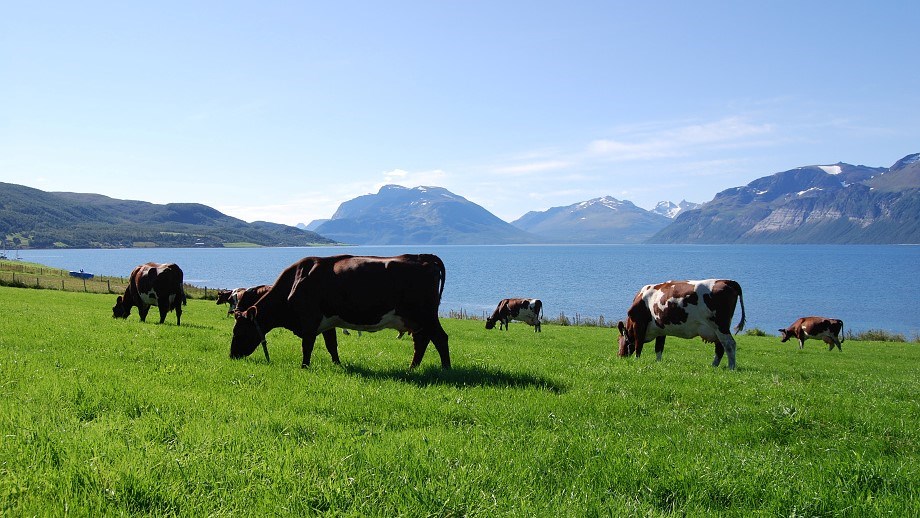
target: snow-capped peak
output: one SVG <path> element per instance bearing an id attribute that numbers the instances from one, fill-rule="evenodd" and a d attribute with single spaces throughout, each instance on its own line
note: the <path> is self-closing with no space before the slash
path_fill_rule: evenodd
<path id="1" fill-rule="evenodd" d="M 833 175 L 839 175 L 842 171 L 840 165 L 822 165 L 816 166 L 823 170 L 827 173 Z"/>

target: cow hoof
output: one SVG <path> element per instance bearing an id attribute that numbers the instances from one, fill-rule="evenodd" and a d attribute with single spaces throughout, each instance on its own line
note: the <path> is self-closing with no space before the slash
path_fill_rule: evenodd
<path id="1" fill-rule="evenodd" d="M 307 363 L 302 363 L 301 366 L 302 369 L 305 369 L 309 367 L 309 364 Z"/>

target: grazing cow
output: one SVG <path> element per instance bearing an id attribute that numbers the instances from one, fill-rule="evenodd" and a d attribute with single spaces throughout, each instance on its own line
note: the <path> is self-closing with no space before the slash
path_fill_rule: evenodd
<path id="1" fill-rule="evenodd" d="M 259 285 L 248 288 L 239 288 L 232 290 L 218 290 L 218 296 L 216 304 L 228 304 L 229 308 L 227 314 L 228 316 L 237 310 L 242 311 L 249 308 L 271 288 L 271 285 Z"/>
<path id="2" fill-rule="evenodd" d="M 741 286 L 733 280 L 708 279 L 697 281 L 670 281 L 655 285 L 644 286 L 637 294 L 629 310 L 626 322 L 620 321 L 617 326 L 619 331 L 619 356 L 628 356 L 635 352 L 636 358 L 640 356 L 643 344 L 655 340 L 656 359 L 661 361 L 666 335 L 687 338 L 700 337 L 705 341 L 715 343 L 715 355 L 712 365 L 716 368 L 720 363 L 724 352 L 728 353 L 728 369 L 735 369 L 736 342 L 729 331 L 736 304 L 740 299 L 741 307 L 741 319 L 734 332 L 742 331 L 746 319 Z"/>
<path id="3" fill-rule="evenodd" d="M 346 255 L 327 257 L 306 257 L 285 269 L 265 295 L 245 311 L 237 311 L 230 352 L 231 359 L 250 355 L 261 342 L 264 346 L 266 333 L 277 327 L 285 327 L 302 339 L 302 367 L 309 366 L 316 337 L 321 334 L 334 363 L 339 364 L 335 327 L 363 331 L 376 331 L 387 328 L 410 332 L 414 343 L 414 355 L 409 368 L 418 367 L 430 342 L 434 343 L 444 369 L 450 368 L 448 337 L 438 318 L 438 309 L 445 284 L 445 267 L 439 257 L 429 254 L 414 254 L 392 257 L 361 257 Z"/>
<path id="4" fill-rule="evenodd" d="M 499 328 L 507 330 L 511 320 L 515 320 L 523 322 L 534 327 L 535 332 L 541 332 L 542 302 L 538 299 L 511 298 L 501 300 L 492 315 L 486 319 L 486 329 L 493 329 L 496 322 L 499 322 Z"/>
<path id="5" fill-rule="evenodd" d="M 781 342 L 785 342 L 791 338 L 796 337 L 799 341 L 800 349 L 803 349 L 805 340 L 809 338 L 817 338 L 822 340 L 829 345 L 829 351 L 832 351 L 835 345 L 842 353 L 841 344 L 844 340 L 841 335 L 843 326 L 843 320 L 812 316 L 799 318 L 788 327 L 784 329 L 778 329 L 782 337 Z"/>
<path id="6" fill-rule="evenodd" d="M 151 306 L 159 307 L 161 325 L 165 320 L 168 311 L 175 310 L 177 318 L 177 326 L 181 323 L 182 305 L 186 304 L 186 297 L 183 287 L 183 272 L 177 265 L 172 263 L 160 264 L 151 262 L 135 267 L 131 273 L 127 287 L 123 296 L 119 296 L 113 309 L 113 318 L 127 318 L 130 314 L 132 306 L 137 306 L 140 319 L 143 323 Z"/>

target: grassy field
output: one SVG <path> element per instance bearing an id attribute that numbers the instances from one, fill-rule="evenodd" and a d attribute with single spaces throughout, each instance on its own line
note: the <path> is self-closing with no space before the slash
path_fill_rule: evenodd
<path id="1" fill-rule="evenodd" d="M 655 362 L 652 347 L 641 360 L 615 358 L 613 329 L 546 325 L 541 335 L 517 323 L 507 332 L 484 330 L 482 322 L 444 319 L 455 369 L 443 373 L 432 346 L 419 370 L 407 372 L 413 346 L 394 332 L 340 336 L 341 367 L 333 365 L 319 340 L 310 369 L 300 369 L 300 342 L 287 330 L 269 333 L 270 365 L 259 352 L 241 361 L 228 360 L 232 321 L 214 301 L 190 300 L 179 328 L 172 313 L 163 325 L 139 322 L 136 310 L 127 321 L 110 318 L 115 296 L 0 287 L 0 516 L 88 516 L 124 514 L 242 516 L 334 514 L 392 516 L 606 516 L 679 514 L 733 516 L 916 516 L 920 510 L 920 348 L 915 344 L 846 341 L 841 354 L 811 340 L 802 351 L 773 337 L 739 336 L 738 371 L 710 368 L 712 348 L 697 341 L 669 339 L 662 362 Z"/>

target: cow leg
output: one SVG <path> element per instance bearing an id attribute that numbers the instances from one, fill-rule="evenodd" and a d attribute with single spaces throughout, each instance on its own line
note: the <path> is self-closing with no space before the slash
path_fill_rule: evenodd
<path id="1" fill-rule="evenodd" d="M 316 334 L 310 333 L 305 335 L 302 339 L 302 351 L 303 355 L 301 368 L 305 368 L 309 367 L 313 349 L 315 344 Z"/>
<path id="2" fill-rule="evenodd" d="M 339 365 L 340 361 L 337 348 L 337 337 L 335 328 L 327 330 L 322 333 L 326 347 L 331 357 L 333 363 Z"/>
<path id="3" fill-rule="evenodd" d="M 665 342 L 666 336 L 660 336 L 656 337 L 655 346 L 656 357 L 656 361 L 661 361 Z"/>
<path id="4" fill-rule="evenodd" d="M 804 340 L 803 338 L 799 338 L 800 349 L 801 351 L 804 347 Z"/>
<path id="5" fill-rule="evenodd" d="M 419 331 L 414 331 L 412 335 L 414 344 L 414 355 L 409 369 L 415 369 L 421 362 L 427 348 L 429 340 L 429 338 L 427 330 L 417 330 Z"/>
<path id="6" fill-rule="evenodd" d="M 717 340 L 715 343 L 715 354 L 714 359 L 712 365 L 714 367 L 718 367 L 722 359 L 725 350 L 721 342 Z"/>
<path id="7" fill-rule="evenodd" d="M 535 327 L 535 332 L 541 332 L 541 322 L 538 320 L 537 320 L 534 327 Z"/>
<path id="8" fill-rule="evenodd" d="M 841 343 L 839 340 L 835 338 L 834 340 L 835 344 L 840 352 L 842 352 Z M 833 348 L 834 347 L 831 347 L 831 351 Z"/>
<path id="9" fill-rule="evenodd" d="M 432 327 L 431 340 L 439 354 L 442 366 L 442 369 L 451 369 L 451 364 L 448 343 L 448 336 L 441 325 L 439 320 L 435 319 Z"/>
<path id="10" fill-rule="evenodd" d="M 728 368 L 731 370 L 735 370 L 736 362 L 735 363 L 736 351 L 736 343 L 734 339 L 730 334 L 726 334 L 721 341 L 723 343 L 725 352 L 727 353 L 728 359 Z"/>
<path id="11" fill-rule="evenodd" d="M 175 305 L 175 310 L 177 318 L 177 326 L 181 326 L 182 304 L 183 303 L 179 303 L 177 299 L 176 307 Z"/>
<path id="12" fill-rule="evenodd" d="M 149 311 L 150 307 L 151 306 L 146 304 L 142 303 L 138 306 L 138 311 L 140 319 L 141 322 L 145 322 L 145 320 Z"/>

